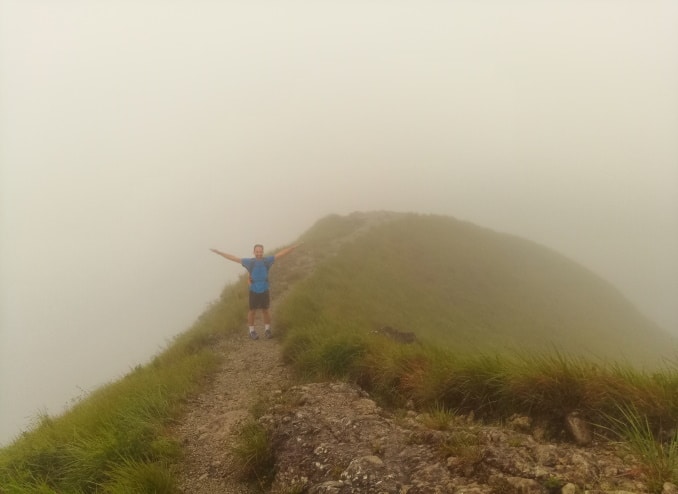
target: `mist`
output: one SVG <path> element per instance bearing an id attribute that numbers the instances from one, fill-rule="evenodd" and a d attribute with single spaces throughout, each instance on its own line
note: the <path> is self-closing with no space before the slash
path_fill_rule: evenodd
<path id="1" fill-rule="evenodd" d="M 190 325 L 243 269 L 208 252 L 211 246 L 244 257 L 256 242 L 270 250 L 291 243 L 323 215 L 377 210 L 443 214 L 534 240 L 578 261 L 613 284 L 646 315 L 678 335 L 678 5 L 674 1 L 464 1 L 278 2 L 146 1 L 139 2 L 0 0 L 0 445 L 27 428 L 39 413 L 57 414 L 80 396 L 144 363 Z"/>

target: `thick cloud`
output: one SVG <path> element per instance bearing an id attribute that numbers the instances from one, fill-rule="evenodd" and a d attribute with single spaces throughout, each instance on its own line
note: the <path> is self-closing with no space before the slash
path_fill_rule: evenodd
<path id="1" fill-rule="evenodd" d="M 273 249 L 293 240 L 324 214 L 376 209 L 446 214 L 539 241 L 571 257 L 608 279 L 658 323 L 678 331 L 678 144 L 678 5 L 672 1 L 534 2 L 339 2 L 135 2 L 6 0 L 0 3 L 0 396 L 1 442 L 41 406 L 57 412 L 69 397 L 118 375 L 155 352 L 173 335 L 185 329 L 240 269 L 209 254 L 209 246 L 244 255 L 258 241 Z"/>

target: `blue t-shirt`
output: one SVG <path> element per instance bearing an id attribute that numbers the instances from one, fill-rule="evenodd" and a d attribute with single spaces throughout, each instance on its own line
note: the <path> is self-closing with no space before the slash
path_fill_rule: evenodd
<path id="1" fill-rule="evenodd" d="M 267 256 L 259 260 L 255 258 L 243 258 L 241 264 L 247 269 L 250 274 L 250 291 L 257 293 L 262 293 L 269 290 L 268 277 L 268 271 L 273 264 L 275 259 L 275 256 Z"/>

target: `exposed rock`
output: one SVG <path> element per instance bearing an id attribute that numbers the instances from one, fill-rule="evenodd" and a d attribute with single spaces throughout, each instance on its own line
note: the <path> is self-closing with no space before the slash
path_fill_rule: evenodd
<path id="1" fill-rule="evenodd" d="M 584 446 L 590 444 L 592 441 L 592 435 L 589 424 L 582 418 L 578 412 L 571 412 L 566 417 L 565 421 L 566 429 L 577 444 Z"/>
<path id="2" fill-rule="evenodd" d="M 529 417 L 521 415 L 513 415 L 507 422 L 507 426 L 515 430 L 522 432 L 529 432 L 532 427 L 532 419 Z"/>
<path id="3" fill-rule="evenodd" d="M 662 494 L 678 494 L 678 487 L 674 484 L 667 482 L 663 484 L 663 487 Z"/>
<path id="4" fill-rule="evenodd" d="M 384 326 L 379 329 L 380 330 L 374 331 L 378 334 L 385 336 L 394 341 L 401 343 L 409 344 L 413 343 L 417 341 L 416 335 L 411 332 L 406 332 L 393 328 L 389 326 Z"/>
<path id="5" fill-rule="evenodd" d="M 351 493 L 525 493 L 529 494 L 556 493 L 573 494 L 578 493 L 649 492 L 630 460 L 617 455 L 612 444 L 589 442 L 587 447 L 569 442 L 546 442 L 536 440 L 528 429 L 529 421 L 517 417 L 512 420 L 513 427 L 503 427 L 468 422 L 466 417 L 453 421 L 447 430 L 431 430 L 426 427 L 421 415 L 415 417 L 409 412 L 396 417 L 383 410 L 362 390 L 354 385 L 334 382 L 311 384 L 290 388 L 260 421 L 270 432 L 276 460 L 276 472 L 270 492 L 279 494 L 293 492 L 346 494 Z M 664 487 L 664 494 L 675 494 L 675 486 Z"/>

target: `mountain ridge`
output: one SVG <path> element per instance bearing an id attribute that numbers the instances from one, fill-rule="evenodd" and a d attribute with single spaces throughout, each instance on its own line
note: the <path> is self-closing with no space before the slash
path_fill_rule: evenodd
<path id="1" fill-rule="evenodd" d="M 473 351 L 491 351 L 512 347 L 518 351 L 523 349 L 558 350 L 595 359 L 617 359 L 638 363 L 657 362 L 657 354 L 669 359 L 675 357 L 676 340 L 643 314 L 611 283 L 587 268 L 553 249 L 515 235 L 498 232 L 447 216 L 380 212 L 369 213 L 357 212 L 344 216 L 332 215 L 319 220 L 302 238 L 313 256 L 329 263 L 320 267 L 327 279 L 317 281 L 316 291 L 324 296 L 316 305 L 344 306 L 328 312 L 330 317 L 346 309 L 351 313 L 373 313 L 372 319 L 356 318 L 355 323 L 374 329 L 385 324 L 420 336 Z M 404 285 L 403 290 L 388 291 L 388 299 L 382 298 L 383 286 Z M 329 231 L 344 233 L 340 242 L 327 237 Z M 328 259 L 323 249 L 330 249 L 333 259 Z"/>
<path id="2" fill-rule="evenodd" d="M 570 493 L 582 488 L 596 488 L 598 492 L 647 492 L 646 479 L 636 471 L 636 460 L 616 454 L 613 445 L 596 441 L 578 446 L 564 429 L 547 434 L 545 424 L 524 415 L 510 417 L 504 425 L 485 424 L 470 411 L 466 415 L 441 408 L 427 411 L 419 410 L 410 399 L 404 411 L 383 410 L 369 393 L 355 384 L 337 381 L 295 383 L 287 373 L 291 368 L 279 366 L 284 352 L 276 341 L 250 342 L 242 335 L 229 341 L 225 347 L 228 357 L 214 384 L 196 399 L 186 422 L 180 426 L 182 442 L 188 450 L 189 462 L 182 465 L 181 485 L 186 493 L 201 494 L 267 492 L 283 493 L 292 492 L 339 493 L 360 492 L 468 492 L 482 494 L 497 492 Z M 282 348 L 295 324 L 309 324 L 318 305 L 304 304 L 311 314 L 304 314 L 295 301 L 295 290 L 315 293 L 314 303 L 342 305 L 337 314 L 356 301 L 338 300 L 337 291 L 350 300 L 345 278 L 327 277 L 343 273 L 351 284 L 363 283 L 356 271 L 377 266 L 380 256 L 366 258 L 364 265 L 354 263 L 353 251 L 363 252 L 365 236 L 386 234 L 381 228 L 408 216 L 380 212 L 376 214 L 356 213 L 345 217 L 333 216 L 319 220 L 321 235 L 312 227 L 301 239 L 305 242 L 295 255 L 276 265 L 271 288 L 276 305 L 274 321 L 281 317 Z M 237 476 L 240 466 L 231 449 L 222 446 L 229 436 L 237 442 L 242 430 L 261 426 L 268 438 L 271 467 L 255 473 L 252 484 Z M 380 321 L 389 321 L 381 313 L 377 319 L 342 321 L 346 330 L 368 331 Z M 243 418 L 248 407 L 258 410 L 249 420 Z M 322 294 L 323 284 L 338 284 L 327 294 Z M 565 406 L 577 407 L 576 399 L 565 399 Z M 398 272 L 396 277 L 422 274 L 416 268 L 412 274 Z M 343 232 L 339 235 L 325 235 L 324 229 Z M 232 420 L 234 413 L 240 413 L 241 422 Z M 376 295 L 365 302 L 380 303 Z M 316 287 L 311 280 L 315 278 L 324 282 Z M 674 494 L 674 485 L 663 492 Z M 249 392 L 243 395 L 242 380 Z M 237 403 L 226 399 L 238 395 Z"/>
<path id="3" fill-rule="evenodd" d="M 623 365 L 600 365 L 569 358 L 570 347 L 553 357 L 537 352 L 523 361 L 488 355 L 497 345 L 481 345 L 472 337 L 489 339 L 516 303 L 519 324 L 506 328 L 520 344 L 531 335 L 524 332 L 525 311 L 551 318 L 553 312 L 536 303 L 552 275 L 545 269 L 514 270 L 514 265 L 571 266 L 571 261 L 531 243 L 448 217 L 407 213 L 371 212 L 321 218 L 299 239 L 304 245 L 275 265 L 271 281 L 275 339 L 250 341 L 244 322 L 247 305 L 247 277 L 225 287 L 221 295 L 190 328 L 144 366 L 86 396 L 61 417 L 42 417 L 39 424 L 0 452 L 0 492 L 140 492 L 184 492 L 193 494 L 252 493 L 275 487 L 280 492 L 378 492 L 386 467 L 390 481 L 410 492 L 440 492 L 443 484 L 457 492 L 571 492 L 594 485 L 601 491 L 657 492 L 658 482 L 677 479 L 676 472 L 655 472 L 641 456 L 616 457 L 605 445 L 572 445 L 563 421 L 573 417 L 600 431 L 607 417 L 631 405 L 658 434 L 676 444 L 677 376 L 673 368 L 660 372 L 638 372 Z M 238 476 L 243 465 L 235 456 L 244 430 L 264 433 L 251 446 L 266 447 L 264 468 L 254 483 Z M 567 301 L 555 315 L 567 314 L 568 291 L 580 277 L 557 270 L 560 287 L 545 299 Z M 595 286 L 604 288 L 594 303 L 605 305 L 608 296 L 626 310 L 626 302 L 597 279 Z M 385 337 L 400 332 L 414 337 L 398 341 Z M 330 442 L 317 445 L 319 426 Z M 511 427 L 487 425 L 483 421 L 507 422 Z M 543 328 L 545 323 L 533 317 L 534 327 Z M 573 348 L 574 354 L 586 344 L 580 340 Z M 672 483 L 664 493 L 678 492 Z M 388 324 L 392 331 L 374 332 Z"/>

